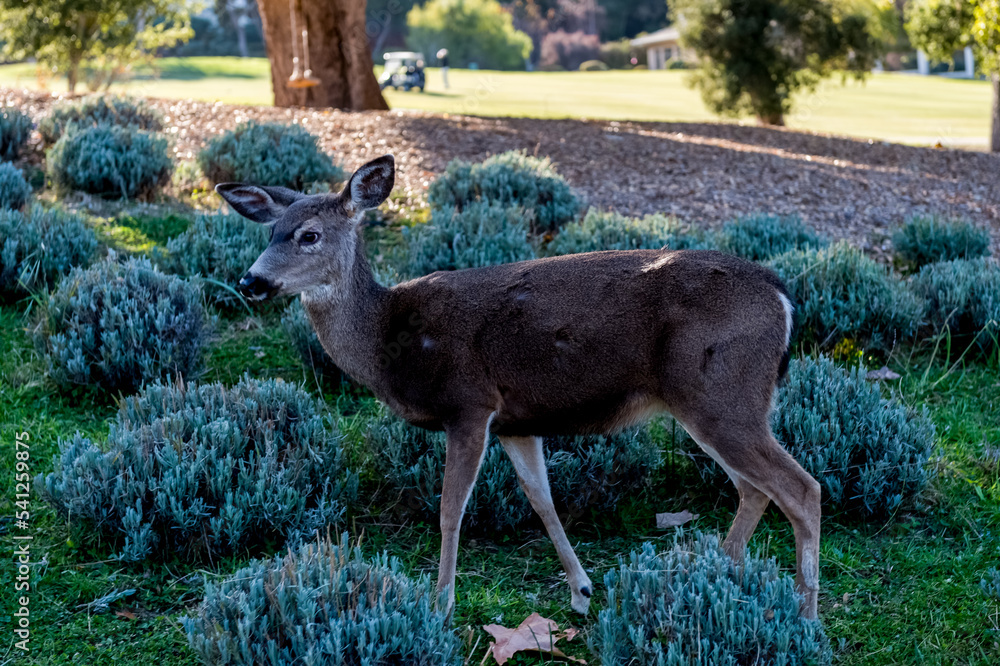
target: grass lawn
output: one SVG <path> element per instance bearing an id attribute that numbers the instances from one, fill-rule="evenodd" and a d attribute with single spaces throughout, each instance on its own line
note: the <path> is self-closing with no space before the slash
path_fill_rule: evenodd
<path id="1" fill-rule="evenodd" d="M 996 664 L 1000 659 L 1000 607 L 979 590 L 979 580 L 1000 558 L 1000 468 L 987 451 L 1000 443 L 1000 358 L 947 371 L 940 363 L 901 358 L 889 364 L 904 377 L 892 392 L 911 406 L 927 405 L 937 428 L 936 476 L 922 509 L 893 517 L 885 524 L 859 524 L 826 518 L 823 527 L 820 613 L 839 665 Z M 221 579 L 247 562 L 246 554 L 210 563 L 184 563 L 174 557 L 128 566 L 111 559 L 113 548 L 60 517 L 34 494 L 31 500 L 32 555 L 32 653 L 25 658 L 11 650 L 0 661 L 51 666 L 70 663 L 143 665 L 153 653 L 161 666 L 196 665 L 177 620 L 197 607 L 207 581 Z M 587 631 L 605 602 L 603 578 L 618 558 L 649 539 L 666 548 L 672 532 L 652 528 L 654 512 L 687 509 L 702 516 L 692 524 L 696 530 L 725 531 L 736 507 L 694 477 L 682 483 L 665 468 L 648 492 L 622 503 L 616 511 L 582 516 L 568 525 L 569 536 L 597 588 L 590 616 L 581 619 L 568 609 L 569 596 L 554 548 L 538 526 L 510 534 L 464 536 L 460 553 L 455 623 L 466 640 L 466 664 L 482 661 L 489 638 L 479 627 L 490 622 L 514 626 L 533 611 Z M 30 325 L 30 301 L 0 304 L 0 436 L 8 453 L 16 432 L 30 432 L 32 474 L 51 472 L 59 440 L 78 432 L 103 442 L 115 403 L 88 390 L 60 391 L 45 378 L 45 367 L 24 330 Z M 318 386 L 300 362 L 279 323 L 280 309 L 273 306 L 253 309 L 259 326 L 245 326 L 246 311 L 222 318 L 208 355 L 206 379 L 231 385 L 245 372 L 255 377 L 282 377 L 324 397 L 351 451 L 360 451 L 374 402 L 367 394 Z M 435 573 L 440 539 L 436 524 L 395 519 L 375 503 L 353 516 L 346 528 L 368 554 L 386 549 L 400 558 L 409 574 Z M 94 220 L 104 241 L 122 251 L 144 251 L 184 229 L 180 211 L 160 219 L 132 218 L 122 211 L 114 219 Z M 772 506 L 751 541 L 751 548 L 776 556 L 785 571 L 791 573 L 795 547 L 789 523 Z M 0 622 L 10 625 L 14 569 L 7 565 L 0 570 Z M 4 516 L 12 515 L 6 498 L 13 497 L 13 455 L 0 457 Z M 113 591 L 135 589 L 134 593 L 101 614 L 88 610 L 88 603 Z M 569 648 L 571 655 L 594 661 L 579 638 Z M 554 663 L 548 658 L 517 656 L 511 665 Z M 11 518 L 0 519 L 0 536 L 6 541 L 15 530 Z M 376 480 L 362 486 L 361 497 L 371 497 Z M 385 241 L 394 232 L 376 232 Z"/>
<path id="2" fill-rule="evenodd" d="M 669 121 L 718 121 L 704 106 L 698 93 L 685 85 L 686 74 L 682 70 L 543 73 L 451 70 L 451 89 L 442 90 L 439 69 L 428 69 L 428 93 L 386 91 L 390 107 L 476 115 Z M 987 145 L 991 97 L 990 86 L 985 82 L 886 73 L 874 75 L 866 82 L 841 84 L 838 77 L 824 82 L 815 93 L 800 96 L 787 124 L 793 128 L 915 144 L 944 144 L 982 149 Z M 187 98 L 234 103 L 269 105 L 272 101 L 268 60 L 203 57 L 183 59 L 168 58 L 158 61 L 156 72 L 144 71 L 117 88 L 134 94 L 165 98 Z M 56 78 L 39 81 L 34 64 L 0 65 L 0 85 L 65 91 L 65 80 Z"/>

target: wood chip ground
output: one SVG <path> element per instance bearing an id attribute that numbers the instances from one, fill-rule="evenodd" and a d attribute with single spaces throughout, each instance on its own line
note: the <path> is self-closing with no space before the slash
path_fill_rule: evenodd
<path id="1" fill-rule="evenodd" d="M 968 218 L 992 231 L 994 256 L 1000 256 L 1000 154 L 917 147 L 787 130 L 722 123 L 673 123 L 491 118 L 408 111 L 368 112 L 240 106 L 192 101 L 150 99 L 150 104 L 163 113 L 177 160 L 192 160 L 208 139 L 246 120 L 299 123 L 319 138 L 321 145 L 349 170 L 383 153 L 394 153 L 398 167 L 397 190 L 414 204 L 424 200 L 429 183 L 455 158 L 476 160 L 513 148 L 550 158 L 588 204 L 629 214 L 665 212 L 699 225 L 715 226 L 740 213 L 799 214 L 805 222 L 834 239 L 845 238 L 876 256 L 889 252 L 892 229 L 911 215 L 932 213 Z M 0 88 L 0 105 L 15 105 L 39 120 L 60 96 Z"/>

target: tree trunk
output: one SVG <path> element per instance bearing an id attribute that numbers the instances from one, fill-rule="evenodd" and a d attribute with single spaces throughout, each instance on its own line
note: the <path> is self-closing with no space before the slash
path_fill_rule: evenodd
<path id="1" fill-rule="evenodd" d="M 759 124 L 770 126 L 784 126 L 785 124 L 784 118 L 782 112 L 775 112 L 777 113 L 759 114 L 757 116 Z"/>
<path id="2" fill-rule="evenodd" d="M 1000 72 L 997 72 L 992 75 L 993 93 L 992 125 L 991 136 L 991 151 L 1000 153 Z"/>
<path id="3" fill-rule="evenodd" d="M 68 91 L 70 94 L 74 94 L 78 81 L 79 70 L 80 64 L 79 60 L 72 60 L 67 69 L 67 75 Z"/>
<path id="4" fill-rule="evenodd" d="M 291 88 L 286 84 L 292 72 L 293 59 L 290 8 L 288 0 L 259 0 L 258 4 L 270 64 L 275 106 L 333 107 L 354 110 L 388 110 L 375 77 L 365 26 L 365 0 L 301 0 L 301 12 L 297 18 L 298 30 L 308 29 L 309 62 L 314 77 L 320 80 L 319 85 L 307 88 Z M 295 36 L 301 48 L 301 34 Z"/>

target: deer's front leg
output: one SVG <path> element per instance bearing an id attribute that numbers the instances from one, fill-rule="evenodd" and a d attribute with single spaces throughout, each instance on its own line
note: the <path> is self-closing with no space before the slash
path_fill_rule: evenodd
<path id="1" fill-rule="evenodd" d="M 571 606 L 577 613 L 586 614 L 588 610 L 593 588 L 592 584 L 576 556 L 554 507 L 549 486 L 541 437 L 501 437 L 500 440 L 514 467 L 522 490 L 541 519 L 555 547 L 566 574 L 571 591 Z"/>
<path id="2" fill-rule="evenodd" d="M 459 536 L 463 515 L 477 477 L 485 452 L 489 434 L 489 426 L 493 417 L 491 413 L 477 418 L 467 418 L 446 429 L 447 439 L 445 469 L 441 499 L 440 520 L 442 539 L 437 588 L 439 601 L 442 590 L 447 589 L 447 604 L 445 609 L 449 616 L 453 611 L 455 599 L 455 582 Z"/>

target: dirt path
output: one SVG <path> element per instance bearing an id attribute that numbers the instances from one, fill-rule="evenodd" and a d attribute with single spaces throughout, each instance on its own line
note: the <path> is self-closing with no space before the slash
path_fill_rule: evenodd
<path id="1" fill-rule="evenodd" d="M 711 227 L 738 214 L 760 212 L 800 215 L 807 223 L 835 239 L 846 238 L 876 255 L 886 250 L 891 229 L 913 214 L 932 213 L 965 217 L 992 229 L 994 254 L 1000 256 L 1000 155 L 949 149 L 920 148 L 791 131 L 729 124 L 627 122 L 486 118 L 405 111 L 363 112 L 237 106 L 173 100 L 149 100 L 163 114 L 178 159 L 191 159 L 209 138 L 247 119 L 299 123 L 318 136 L 323 147 L 349 170 L 382 153 L 394 152 L 399 167 L 398 186 L 415 200 L 422 200 L 428 185 L 453 157 L 476 160 L 504 150 L 519 149 L 550 158 L 589 204 L 633 214 L 664 212 Z M 0 89 L 0 104 L 15 104 L 39 119 L 57 97 L 41 93 Z"/>

